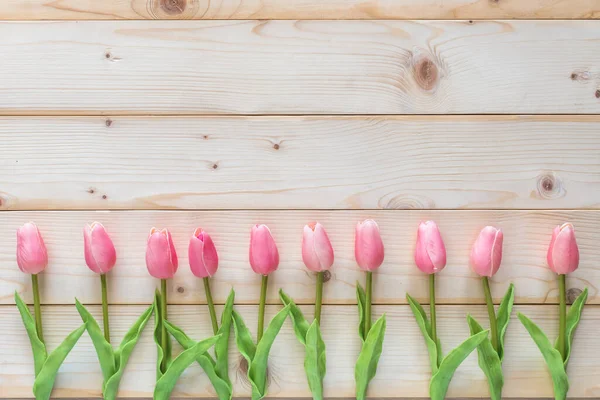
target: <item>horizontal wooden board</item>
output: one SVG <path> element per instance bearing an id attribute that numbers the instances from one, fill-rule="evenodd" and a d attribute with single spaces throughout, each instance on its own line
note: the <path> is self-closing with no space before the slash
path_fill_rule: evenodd
<path id="1" fill-rule="evenodd" d="M 222 0 L 218 1 L 200 0 L 57 0 L 50 2 L 46 0 L 4 0 L 4 5 L 0 11 L 0 19 L 18 20 L 73 19 L 77 20 L 96 19 L 424 19 L 503 19 L 516 18 L 520 19 L 551 18 L 598 18 L 600 14 L 600 6 L 595 0 L 572 0 L 568 1 L 546 0 L 259 0 Z"/>
<path id="2" fill-rule="evenodd" d="M 250 21 L 106 21 L 0 22 L 4 63 L 0 63 L 0 114 L 345 114 L 600 113 L 600 54 L 599 21 Z"/>
<path id="3" fill-rule="evenodd" d="M 387 330 L 377 375 L 370 385 L 369 395 L 373 397 L 427 397 L 430 368 L 424 341 L 408 306 L 376 306 L 373 315 L 387 314 Z M 507 330 L 504 364 L 504 397 L 552 397 L 552 383 L 541 354 L 517 318 L 516 311 L 522 312 L 537 322 L 552 339 L 556 336 L 558 328 L 558 309 L 552 306 L 517 306 Z M 322 329 L 327 348 L 328 372 L 325 379 L 325 397 L 351 397 L 354 392 L 354 364 L 359 351 L 360 341 L 356 331 L 358 310 L 353 306 L 328 306 L 323 309 Z M 0 365 L 0 397 L 30 397 L 33 380 L 33 365 L 29 343 L 15 307 L 3 306 L 0 310 L 0 323 L 4 330 L 0 338 L 0 351 L 3 361 Z M 600 397 L 600 361 L 598 357 L 597 327 L 600 322 L 600 307 L 587 305 L 583 312 L 583 318 L 574 338 L 574 345 L 569 363 L 570 397 Z M 269 359 L 270 397 L 310 397 L 303 368 L 304 349 L 295 337 L 288 319 L 276 340 Z M 91 341 L 85 333 L 63 365 L 56 381 L 54 396 L 75 397 L 100 395 L 102 376 Z M 132 355 L 120 387 L 120 397 L 151 396 L 154 385 L 156 352 L 151 333 L 152 319 Z M 446 354 L 468 336 L 467 313 L 474 315 L 482 325 L 487 326 L 487 314 L 484 306 L 441 306 L 437 309 L 439 334 Z M 448 393 L 448 397 L 488 397 L 488 387 L 484 376 L 478 367 L 476 354 L 472 354 L 456 372 Z M 43 309 L 45 335 L 49 348 L 53 349 L 69 332 L 81 323 L 74 306 L 50 306 Z M 174 306 L 169 309 L 170 320 L 181 327 L 192 337 L 199 339 L 212 335 L 207 309 L 199 306 Z M 215 393 L 198 364 L 185 371 L 172 395 L 190 397 L 212 397 Z M 142 310 L 142 306 L 116 306 L 110 308 L 112 340 L 117 343 Z M 236 396 L 250 396 L 249 384 L 240 366 L 240 357 L 232 338 L 230 345 L 230 372 Z M 252 331 L 256 330 L 257 306 L 239 306 L 239 310 Z M 90 307 L 97 319 L 102 318 L 99 306 Z M 267 311 L 267 319 L 280 307 L 270 306 Z M 311 307 L 302 307 L 308 316 L 312 315 Z"/>
<path id="4" fill-rule="evenodd" d="M 0 210 L 55 209 L 145 209 L 168 208 L 203 209 L 301 209 L 508 208 L 598 208 L 600 204 L 600 116 L 434 117 L 403 117 L 40 117 L 34 118 L 0 117 Z"/>
<path id="5" fill-rule="evenodd" d="M 516 303 L 557 303 L 557 276 L 546 267 L 546 253 L 553 227 L 566 221 L 575 223 L 581 255 L 580 268 L 568 277 L 569 296 L 573 297 L 586 286 L 590 291 L 589 303 L 600 303 L 600 252 L 599 241 L 600 211 L 331 211 L 226 211 L 218 212 L 184 211 L 80 211 L 76 212 L 0 212 L 0 302 L 12 304 L 15 289 L 31 300 L 29 277 L 18 270 L 15 259 L 16 228 L 31 219 L 37 222 L 46 241 L 51 263 L 41 277 L 42 301 L 46 304 L 71 304 L 75 296 L 87 303 L 100 303 L 100 280 L 84 264 L 82 231 L 84 224 L 97 220 L 102 222 L 113 237 L 118 255 L 118 264 L 109 276 L 109 302 L 121 304 L 145 304 L 151 302 L 159 281 L 149 276 L 144 261 L 146 239 L 151 226 L 171 228 L 181 267 L 169 284 L 169 300 L 173 303 L 200 303 L 205 301 L 202 282 L 191 274 L 188 266 L 187 249 L 189 238 L 196 227 L 201 226 L 213 236 L 220 255 L 220 269 L 213 279 L 214 298 L 222 304 L 232 286 L 236 290 L 238 303 L 258 303 L 261 277 L 253 273 L 248 263 L 248 248 L 250 228 L 254 223 L 265 223 L 270 226 L 279 248 L 281 264 L 269 281 L 268 302 L 279 303 L 277 291 L 281 286 L 300 303 L 313 303 L 316 277 L 303 266 L 301 255 L 302 226 L 313 220 L 319 220 L 327 229 L 334 247 L 336 260 L 329 281 L 325 283 L 324 302 L 331 304 L 355 304 L 355 282 L 364 282 L 365 276 L 357 267 L 354 258 L 354 227 L 357 222 L 368 217 L 376 219 L 380 225 L 386 250 L 385 262 L 374 278 L 374 303 L 404 304 L 406 291 L 423 302 L 428 301 L 428 278 L 414 266 L 413 253 L 418 221 L 433 219 L 438 222 L 447 246 L 448 266 L 437 276 L 437 303 L 484 303 L 481 281 L 468 265 L 470 248 L 482 226 L 493 224 L 502 228 L 505 234 L 503 265 L 492 281 L 492 293 L 498 303 L 511 281 L 516 284 Z"/>

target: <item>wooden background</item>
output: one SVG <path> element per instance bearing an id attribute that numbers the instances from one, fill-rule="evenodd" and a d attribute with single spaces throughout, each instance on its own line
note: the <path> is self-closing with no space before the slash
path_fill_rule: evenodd
<path id="1" fill-rule="evenodd" d="M 427 397 L 430 372 L 424 342 L 404 298 L 407 292 L 426 303 L 428 281 L 411 260 L 418 221 L 434 218 L 440 225 L 448 250 L 448 266 L 437 278 L 439 332 L 446 352 L 467 336 L 466 314 L 472 314 L 487 325 L 482 286 L 468 266 L 469 250 L 480 228 L 491 223 L 505 230 L 504 264 L 492 281 L 492 294 L 498 303 L 511 281 L 516 284 L 516 306 L 506 339 L 505 397 L 552 397 L 552 384 L 541 355 L 515 316 L 517 310 L 529 315 L 553 338 L 558 326 L 557 281 L 546 265 L 545 254 L 553 226 L 569 220 L 575 225 L 581 252 L 581 266 L 567 281 L 570 301 L 586 286 L 590 292 L 569 365 L 572 397 L 599 398 L 600 390 L 600 54 L 600 0 L 3 0 L 0 6 L 0 327 L 0 397 L 31 397 L 33 366 L 30 347 L 12 298 L 15 290 L 31 303 L 30 279 L 15 266 L 16 228 L 31 219 L 39 225 L 49 250 L 50 265 L 41 278 L 44 327 L 50 349 L 81 322 L 73 305 L 76 296 L 100 319 L 100 280 L 84 266 L 82 225 L 101 220 L 114 239 L 120 261 L 109 276 L 111 332 L 116 343 L 151 299 L 158 282 L 149 276 L 144 265 L 145 240 L 151 226 L 171 228 L 180 260 L 180 270 L 168 286 L 172 320 L 198 340 L 211 332 L 201 283 L 188 269 L 187 241 L 198 225 L 212 234 L 220 253 L 221 267 L 212 284 L 219 311 L 230 288 L 235 287 L 237 308 L 255 330 L 260 280 L 248 267 L 247 256 L 250 226 L 267 222 L 279 245 L 282 263 L 270 281 L 268 315 L 278 310 L 277 289 L 282 286 L 311 316 L 315 278 L 302 264 L 300 246 L 303 224 L 316 219 L 326 226 L 336 251 L 336 263 L 325 285 L 323 329 L 328 351 L 327 397 L 353 397 L 353 368 L 360 344 L 356 329 L 355 282 L 364 280 L 353 259 L 354 223 L 368 216 L 380 222 L 387 258 L 375 277 L 374 314 L 388 313 L 388 330 L 379 369 L 368 394 L 374 397 Z M 287 321 L 270 357 L 270 397 L 310 397 L 303 369 L 303 351 Z M 91 342 L 85 333 L 58 373 L 55 397 L 100 397 L 102 373 Z M 119 391 L 123 397 L 150 397 L 153 389 L 156 352 L 148 326 L 129 363 Z M 488 385 L 473 353 L 458 370 L 448 392 L 450 397 L 488 397 Z M 173 394 L 179 397 L 212 397 L 213 389 L 197 364 L 184 373 Z M 250 387 L 240 366 L 240 355 L 230 343 L 231 373 L 237 397 L 250 396 Z"/>

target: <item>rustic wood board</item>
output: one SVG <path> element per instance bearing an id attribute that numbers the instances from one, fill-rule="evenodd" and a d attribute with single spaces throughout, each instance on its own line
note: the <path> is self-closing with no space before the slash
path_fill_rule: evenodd
<path id="1" fill-rule="evenodd" d="M 0 26 L 4 62 L 0 63 L 0 114 L 270 114 L 369 114 L 572 113 L 583 114 L 600 113 L 600 36 L 600 21 L 254 21 L 114 21 L 2 22 Z"/>
<path id="2" fill-rule="evenodd" d="M 0 19 L 19 20 L 27 19 L 32 20 L 61 19 L 70 20 L 109 19 L 424 19 L 521 19 L 598 18 L 600 14 L 600 4 L 594 0 L 412 0 L 217 0 L 101 0 L 3 0 L 3 6 L 0 10 Z"/>
<path id="3" fill-rule="evenodd" d="M 558 299 L 556 275 L 546 267 L 546 252 L 553 228 L 567 220 L 575 224 L 581 251 L 581 268 L 569 275 L 568 284 L 572 297 L 585 287 L 590 288 L 588 303 L 600 303 L 600 250 L 597 230 L 600 225 L 600 211 L 321 211 L 144 211 L 0 212 L 0 303 L 14 304 L 13 296 L 15 289 L 31 300 L 29 277 L 18 270 L 15 259 L 16 229 L 26 221 L 35 220 L 45 238 L 51 263 L 42 276 L 42 299 L 45 304 L 71 304 L 75 296 L 87 303 L 98 303 L 100 299 L 100 284 L 97 276 L 86 267 L 84 261 L 82 232 L 84 224 L 97 220 L 104 224 L 114 239 L 118 255 L 118 264 L 110 274 L 110 302 L 118 304 L 146 304 L 151 302 L 158 281 L 149 275 L 144 263 L 146 240 L 151 226 L 168 227 L 172 233 L 181 265 L 170 285 L 169 300 L 175 304 L 205 302 L 201 280 L 194 278 L 188 266 L 187 251 L 189 238 L 196 227 L 201 226 L 211 234 L 219 250 L 221 267 L 213 282 L 215 300 L 223 304 L 231 287 L 237 290 L 237 303 L 259 303 L 260 277 L 253 273 L 248 263 L 249 228 L 255 223 L 265 223 L 269 225 L 278 244 L 281 261 L 279 270 L 271 276 L 268 302 L 279 303 L 277 290 L 280 286 L 300 303 L 313 303 L 316 277 L 302 265 L 301 251 L 302 227 L 315 218 L 327 228 L 336 252 L 336 260 L 330 280 L 325 284 L 324 301 L 328 304 L 356 304 L 355 283 L 364 281 L 364 273 L 359 270 L 354 259 L 354 227 L 357 222 L 368 217 L 376 219 L 381 227 L 387 258 L 375 277 L 374 303 L 404 304 L 406 291 L 423 302 L 428 300 L 428 278 L 415 267 L 413 256 L 418 221 L 433 219 L 437 221 L 443 234 L 448 254 L 448 266 L 439 275 L 436 292 L 438 303 L 484 303 L 483 291 L 479 277 L 467 266 L 470 249 L 480 229 L 487 224 L 497 225 L 505 231 L 503 265 L 492 281 L 492 292 L 498 304 L 510 282 L 516 283 L 516 303 L 556 303 Z"/>
<path id="4" fill-rule="evenodd" d="M 156 209 L 160 208 L 209 209 L 299 209 L 506 208 L 551 209 L 566 208 L 599 208 L 600 202 L 600 116 L 509 116 L 359 117 L 0 117 L 0 210 L 55 209 Z"/>

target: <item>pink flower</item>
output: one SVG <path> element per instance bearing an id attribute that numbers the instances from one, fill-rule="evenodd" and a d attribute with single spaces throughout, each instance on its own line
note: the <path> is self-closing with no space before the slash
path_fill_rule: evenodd
<path id="1" fill-rule="evenodd" d="M 200 278 L 211 277 L 217 272 L 218 266 L 218 255 L 214 244 L 210 236 L 200 228 L 197 228 L 190 240 L 188 250 L 188 254 L 191 271 L 196 276 Z"/>
<path id="2" fill-rule="evenodd" d="M 173 277 L 177 270 L 178 266 L 178 260 L 170 232 L 166 229 L 160 230 L 160 231 L 153 227 L 148 238 L 146 254 L 146 263 L 149 273 L 154 277 L 160 279 L 168 279 Z"/>
<path id="3" fill-rule="evenodd" d="M 302 252 L 302 258 L 307 268 L 312 271 L 321 272 L 330 269 L 334 261 L 334 252 L 326 231 L 320 223 L 316 222 L 312 222 L 305 226 L 303 231 Z"/>
<path id="4" fill-rule="evenodd" d="M 557 226 L 554 230 L 547 254 L 547 261 L 549 266 L 552 271 L 558 274 L 567 274 L 573 272 L 578 268 L 579 260 L 579 252 L 577 244 L 573 225 L 569 223 L 566 223 L 561 226 Z"/>
<path id="5" fill-rule="evenodd" d="M 470 259 L 471 265 L 474 271 L 481 276 L 492 277 L 498 270 L 501 264 L 502 256 L 503 234 L 501 230 L 491 226 L 486 226 L 481 231 L 472 248 Z"/>
<path id="6" fill-rule="evenodd" d="M 116 262 L 116 251 L 112 241 L 102 224 L 98 222 L 94 222 L 90 225 L 86 225 L 84 228 L 84 251 L 86 264 L 94 272 L 100 274 L 105 274 L 113 268 Z"/>
<path id="7" fill-rule="evenodd" d="M 277 247 L 269 229 L 266 225 L 258 225 L 252 226 L 249 251 L 249 261 L 251 266 L 255 273 L 267 275 L 274 271 L 278 268 L 279 260 L 279 255 Z"/>
<path id="8" fill-rule="evenodd" d="M 25 224 L 17 230 L 17 254 L 16 252 L 17 264 L 22 272 L 30 274 L 37 274 L 43 271 L 46 267 L 48 263 L 48 257 L 45 245 L 41 235 L 37 227 L 33 222 L 30 222 Z"/>
<path id="9" fill-rule="evenodd" d="M 416 264 L 421 271 L 428 274 L 432 274 L 440 271 L 446 266 L 446 250 L 438 227 L 435 222 L 431 221 L 421 222 L 418 228 L 416 247 L 414 256 Z"/>
<path id="10" fill-rule="evenodd" d="M 376 222 L 370 218 L 357 224 L 355 232 L 355 258 L 360 268 L 365 271 L 373 271 L 380 267 L 384 259 L 384 246 L 380 234 L 379 228 Z"/>

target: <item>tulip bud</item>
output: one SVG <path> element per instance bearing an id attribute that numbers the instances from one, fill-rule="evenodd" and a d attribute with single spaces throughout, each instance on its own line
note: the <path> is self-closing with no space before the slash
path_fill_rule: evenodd
<path id="1" fill-rule="evenodd" d="M 573 272 L 578 268 L 579 260 L 579 252 L 577 244 L 573 225 L 569 223 L 566 223 L 561 226 L 557 226 L 554 230 L 547 254 L 547 261 L 549 266 L 552 271 L 558 274 L 567 274 Z"/>
<path id="2" fill-rule="evenodd" d="M 305 226 L 303 231 L 302 252 L 302 258 L 307 268 L 312 271 L 321 272 L 330 269 L 334 261 L 334 252 L 326 231 L 320 223 L 313 222 Z"/>
<path id="3" fill-rule="evenodd" d="M 384 259 L 384 246 L 380 234 L 379 228 L 376 222 L 370 218 L 357 224 L 355 231 L 355 258 L 360 268 L 365 271 L 373 271 L 380 267 Z"/>
<path id="4" fill-rule="evenodd" d="M 93 272 L 100 274 L 105 274 L 113 268 L 116 262 L 116 251 L 112 241 L 102 224 L 98 222 L 94 222 L 90 225 L 86 225 L 84 228 L 84 252 L 86 264 Z"/>
<path id="5" fill-rule="evenodd" d="M 428 274 L 433 274 L 442 270 L 446 264 L 446 250 L 438 227 L 435 222 L 431 221 L 421 222 L 418 228 L 416 247 L 414 256 L 416 264 L 421 271 Z"/>
<path id="6" fill-rule="evenodd" d="M 501 230 L 491 226 L 486 226 L 481 231 L 472 248 L 470 258 L 471 266 L 476 273 L 481 276 L 492 277 L 498 270 L 501 264 L 502 256 L 503 234 Z"/>
<path id="7" fill-rule="evenodd" d="M 16 255 L 18 267 L 22 272 L 30 274 L 37 274 L 41 272 L 46 268 L 48 261 L 47 251 L 41 235 L 37 227 L 33 222 L 30 222 L 25 224 L 17 230 L 17 251 Z"/>
<path id="8" fill-rule="evenodd" d="M 149 273 L 154 277 L 160 279 L 168 279 L 173 277 L 178 267 L 178 260 L 170 232 L 166 229 L 160 230 L 160 231 L 153 227 L 150 232 L 147 243 L 146 258 L 146 263 Z"/>
<path id="9" fill-rule="evenodd" d="M 254 272 L 263 275 L 267 275 L 274 271 L 278 268 L 279 260 L 279 255 L 277 247 L 269 229 L 266 225 L 258 225 L 252 226 L 249 251 L 249 262 Z"/>
<path id="10" fill-rule="evenodd" d="M 190 240 L 188 251 L 189 262 L 192 273 L 199 278 L 211 277 L 217 272 L 218 266 L 218 255 L 214 244 L 210 236 L 205 231 L 200 228 L 197 228 Z"/>

